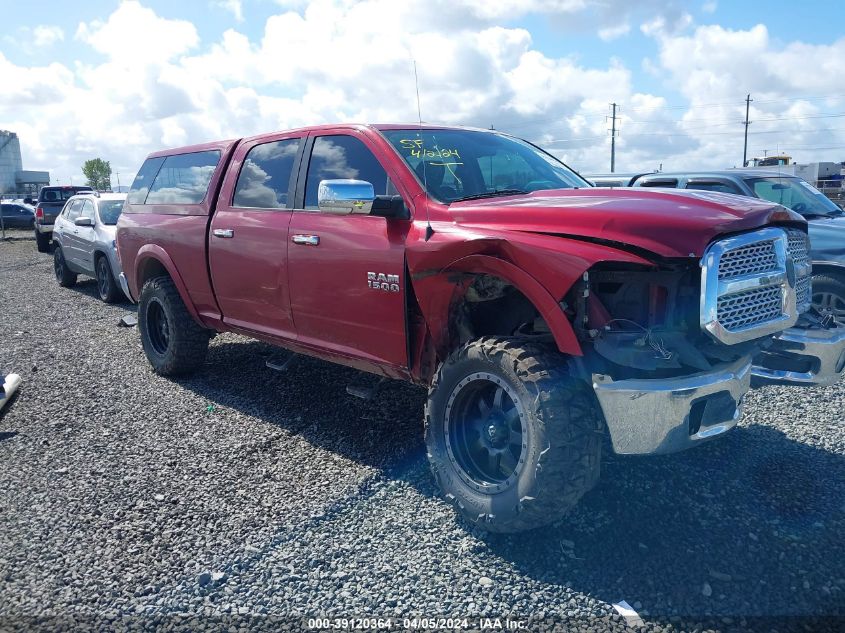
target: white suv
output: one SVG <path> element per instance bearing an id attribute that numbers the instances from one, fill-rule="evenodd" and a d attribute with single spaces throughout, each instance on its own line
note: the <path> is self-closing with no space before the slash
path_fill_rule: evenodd
<path id="1" fill-rule="evenodd" d="M 122 211 L 126 194 L 102 193 L 91 192 L 75 195 L 69 198 L 55 222 L 53 230 L 54 252 L 54 269 L 58 283 L 65 288 L 76 284 L 78 273 L 96 278 L 99 297 L 105 302 L 113 303 L 124 299 L 124 294 L 116 280 L 120 277 L 121 269 L 115 246 L 116 223 Z"/>

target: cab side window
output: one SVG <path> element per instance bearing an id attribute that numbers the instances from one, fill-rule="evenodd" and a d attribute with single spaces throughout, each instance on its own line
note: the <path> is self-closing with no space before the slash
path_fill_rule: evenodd
<path id="1" fill-rule="evenodd" d="M 152 183 L 165 160 L 164 156 L 146 159 L 135 178 L 128 194 L 127 199 L 130 204 L 144 204 L 150 189 Z"/>
<path id="2" fill-rule="evenodd" d="M 221 153 L 218 149 L 207 151 L 168 156 L 164 161 L 150 187 L 144 204 L 199 204 L 204 200 L 212 177 L 220 160 Z"/>
<path id="3" fill-rule="evenodd" d="M 233 207 L 246 208 L 281 209 L 288 207 L 288 196 L 293 169 L 302 139 L 286 139 L 278 141 L 260 144 L 251 149 L 244 160 L 237 182 L 232 204 Z"/>
<path id="4" fill-rule="evenodd" d="M 312 210 L 318 209 L 318 189 L 320 181 L 334 179 L 355 179 L 370 182 L 373 186 L 376 195 L 393 195 L 395 190 L 385 171 L 376 158 L 363 142 L 353 136 L 336 135 L 316 137 L 307 171 L 305 193 L 305 209 Z"/>

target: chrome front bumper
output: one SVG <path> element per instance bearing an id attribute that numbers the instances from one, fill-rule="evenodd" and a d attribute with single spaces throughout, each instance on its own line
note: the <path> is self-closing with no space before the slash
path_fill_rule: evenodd
<path id="1" fill-rule="evenodd" d="M 129 289 L 127 280 L 125 274 L 121 271 L 118 278 L 120 286 L 123 292 L 127 298 L 133 303 L 136 303 L 132 296 Z"/>
<path id="2" fill-rule="evenodd" d="M 802 385 L 806 386 L 835 384 L 845 371 L 845 326 L 833 324 L 826 327 L 819 325 L 808 327 L 793 327 L 774 337 L 773 345 L 755 357 L 752 372 L 755 386 L 767 384 Z"/>
<path id="3" fill-rule="evenodd" d="M 676 452 L 694 446 L 702 441 L 721 435 L 735 426 L 740 418 L 743 397 L 750 388 L 751 362 L 748 357 L 734 363 L 722 365 L 709 371 L 680 377 L 659 379 L 632 379 L 615 381 L 608 376 L 593 374 L 593 386 L 605 418 L 614 450 L 618 454 L 655 454 Z"/>

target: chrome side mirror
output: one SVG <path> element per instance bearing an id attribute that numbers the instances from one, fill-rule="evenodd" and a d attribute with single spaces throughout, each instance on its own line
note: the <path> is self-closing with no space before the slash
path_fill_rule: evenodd
<path id="1" fill-rule="evenodd" d="M 318 189 L 318 207 L 321 212 L 341 215 L 352 214 L 370 214 L 375 197 L 373 185 L 369 182 L 350 179 L 337 179 L 320 181 Z"/>
<path id="2" fill-rule="evenodd" d="M 74 224 L 77 226 L 94 226 L 94 220 L 89 217 L 79 217 L 74 220 Z"/>

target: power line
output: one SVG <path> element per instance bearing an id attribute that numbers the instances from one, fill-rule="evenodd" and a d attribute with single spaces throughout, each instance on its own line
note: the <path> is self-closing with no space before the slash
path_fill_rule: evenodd
<path id="1" fill-rule="evenodd" d="M 734 136 L 736 132 L 697 132 L 699 133 L 688 132 L 672 133 L 649 132 L 645 133 L 630 133 L 625 135 L 625 138 L 638 137 L 683 137 L 696 138 L 700 136 Z M 755 132 L 748 132 L 749 136 L 756 136 L 778 134 L 816 133 L 821 132 L 845 132 L 845 128 L 819 128 L 792 130 L 763 130 Z M 539 141 L 543 144 L 589 141 L 606 139 L 607 136 L 596 136 L 573 138 L 560 138 Z"/>
<path id="2" fill-rule="evenodd" d="M 734 106 L 738 108 L 744 105 L 746 101 L 727 101 L 697 104 L 687 104 L 633 107 L 635 106 L 626 106 L 626 112 L 655 112 L 665 110 L 694 110 L 702 108 L 715 107 Z M 786 103 L 801 101 L 815 101 L 840 98 L 845 98 L 845 92 L 826 95 L 790 97 L 771 99 L 755 99 L 754 102 L 758 104 Z M 500 122 L 496 125 L 501 129 L 522 129 L 559 121 L 558 116 L 541 119 L 537 119 L 527 122 Z M 582 116 L 608 117 L 599 109 L 587 109 L 579 108 L 575 113 Z M 721 121 L 716 118 L 697 118 L 695 119 L 674 119 L 670 121 L 687 122 L 698 122 Z M 627 119 L 633 123 L 648 123 L 665 124 L 666 120 L 641 120 Z M 823 114 L 819 115 L 807 115 L 806 118 L 817 117 L 821 118 L 829 116 L 845 116 L 845 114 Z M 787 117 L 783 118 L 757 119 L 758 121 L 767 120 L 787 120 L 806 117 Z M 722 121 L 717 125 L 735 125 L 733 121 L 726 122 Z M 736 122 L 742 123 L 742 119 Z"/>

